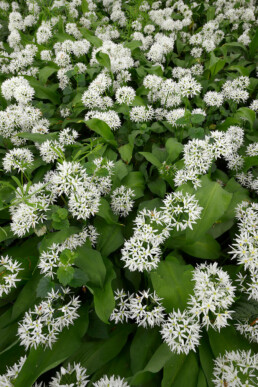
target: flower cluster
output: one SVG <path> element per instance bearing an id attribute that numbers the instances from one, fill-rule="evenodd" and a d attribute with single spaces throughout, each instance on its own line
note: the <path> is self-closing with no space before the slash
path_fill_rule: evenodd
<path id="1" fill-rule="evenodd" d="M 175 229 L 180 230 L 184 230 L 188 227 L 192 228 L 192 226 L 200 216 L 202 208 L 198 206 L 198 202 L 193 195 L 184 194 L 180 191 L 167 195 L 163 201 L 164 205 L 160 211 L 154 210 L 141 210 L 135 220 L 134 235 L 127 241 L 126 241 L 122 250 L 122 259 L 125 263 L 125 267 L 132 271 L 136 270 L 141 271 L 145 270 L 150 271 L 156 268 L 160 260 L 161 254 L 161 246 L 169 236 L 171 230 Z"/>
<path id="2" fill-rule="evenodd" d="M 192 315 L 188 310 L 184 310 L 182 314 L 180 310 L 169 313 L 168 317 L 162 325 L 161 334 L 163 339 L 168 345 L 172 351 L 178 354 L 183 353 L 188 354 L 190 350 L 196 351 L 196 347 L 199 345 L 200 337 L 200 332 L 201 328 L 196 317 Z"/>
<path id="3" fill-rule="evenodd" d="M 37 348 L 40 345 L 51 348 L 52 346 L 57 340 L 59 333 L 66 327 L 74 323 L 74 320 L 79 316 L 77 312 L 80 306 L 80 302 L 78 297 L 69 297 L 70 289 L 68 288 L 62 288 L 61 292 L 52 290 L 42 302 L 38 305 L 36 305 L 33 311 L 29 310 L 25 315 L 23 319 L 19 324 L 18 335 L 22 345 L 24 345 L 27 351 L 31 347 Z"/>
<path id="4" fill-rule="evenodd" d="M 19 360 L 19 361 L 9 367 L 7 367 L 6 373 L 2 375 L 0 375 L 0 384 L 1 386 L 12 387 L 13 385 L 13 383 L 18 376 L 27 358 L 27 356 L 22 356 Z"/>
<path id="5" fill-rule="evenodd" d="M 76 255 L 72 253 L 76 248 L 82 246 L 88 239 L 93 246 L 94 246 L 98 235 L 95 228 L 92 226 L 84 227 L 79 234 L 74 234 L 69 237 L 61 244 L 54 243 L 45 251 L 41 253 L 39 261 L 38 266 L 42 274 L 51 278 L 55 278 L 57 268 L 61 267 L 66 268 L 72 266 Z"/>
<path id="6" fill-rule="evenodd" d="M 129 387 L 129 384 L 122 378 L 118 376 L 114 376 L 109 377 L 106 375 L 105 375 L 98 381 L 93 383 L 93 386 L 96 387 Z"/>
<path id="7" fill-rule="evenodd" d="M 110 319 L 112 321 L 114 320 L 116 324 L 119 322 L 128 322 L 129 319 L 134 320 L 138 326 L 142 326 L 145 328 L 159 326 L 164 320 L 165 315 L 164 310 L 165 310 L 161 303 L 162 299 L 158 297 L 156 293 L 150 293 L 150 288 L 146 291 L 141 291 L 136 294 L 128 294 L 123 290 L 117 290 L 115 293 L 116 307 L 111 314 Z"/>
<path id="8" fill-rule="evenodd" d="M 134 202 L 132 199 L 135 195 L 133 190 L 129 188 L 127 188 L 123 185 L 119 186 L 121 187 L 116 188 L 113 192 L 111 196 L 111 205 L 112 211 L 117 215 L 126 217 L 132 209 L 133 207 Z"/>
<path id="9" fill-rule="evenodd" d="M 239 233 L 236 237 L 232 246 L 230 253 L 232 257 L 237 259 L 239 265 L 243 265 L 246 274 L 245 276 L 239 275 L 240 286 L 243 291 L 249 295 L 249 298 L 253 298 L 254 300 L 258 300 L 258 203 L 251 203 L 244 201 L 238 205 L 236 209 L 236 216 L 238 220 Z"/>
<path id="10" fill-rule="evenodd" d="M 228 163 L 228 169 L 237 170 L 243 166 L 243 157 L 237 153 L 238 149 L 242 146 L 244 134 L 243 129 L 237 126 L 230 126 L 226 132 L 214 131 L 209 135 L 205 136 L 205 140 L 194 139 L 188 142 L 184 147 L 184 168 L 177 171 L 174 180 L 176 185 L 179 186 L 190 180 L 196 189 L 201 186 L 201 182 L 199 176 L 207 173 L 211 167 L 213 162 L 223 156 Z"/>
<path id="11" fill-rule="evenodd" d="M 16 287 L 16 283 L 22 280 L 18 277 L 20 271 L 23 270 L 20 263 L 15 260 L 15 262 L 11 257 L 7 256 L 1 256 L 0 261 L 0 275 L 1 273 L 0 282 L 0 297 L 2 297 L 4 293 L 6 294 L 10 293 L 11 289 Z"/>
<path id="12" fill-rule="evenodd" d="M 233 286 L 229 276 L 226 272 L 219 268 L 217 263 L 208 265 L 204 264 L 199 265 L 194 271 L 193 278 L 195 282 L 194 290 L 194 294 L 188 303 L 189 305 L 189 310 L 192 315 L 197 316 L 201 326 L 207 328 L 211 327 L 218 330 L 228 325 L 228 320 L 232 318 L 231 314 L 234 312 L 229 310 L 229 308 L 234 302 L 235 290 L 235 286 Z"/>
<path id="13" fill-rule="evenodd" d="M 251 350 L 247 351 L 242 350 L 236 351 L 227 352 L 222 356 L 220 355 L 214 362 L 214 368 L 213 373 L 214 377 L 213 381 L 216 386 L 228 385 L 229 386 L 253 386 L 257 385 L 258 377 L 258 358 L 257 354 L 252 355 Z"/>
<path id="14" fill-rule="evenodd" d="M 69 363 L 68 363 L 67 367 L 61 367 L 59 373 L 58 371 L 54 377 L 53 376 L 50 382 L 49 387 L 57 387 L 63 385 L 68 385 L 69 382 L 69 386 L 85 387 L 89 382 L 89 376 L 86 374 L 87 370 L 79 364 L 75 363 L 73 365 Z"/>
<path id="15" fill-rule="evenodd" d="M 31 166 L 34 159 L 32 152 L 28 149 L 24 148 L 22 149 L 18 148 L 14 148 L 7 153 L 6 154 L 3 160 L 3 167 L 6 172 L 11 172 L 13 168 L 18 170 L 18 172 L 23 172 Z"/>

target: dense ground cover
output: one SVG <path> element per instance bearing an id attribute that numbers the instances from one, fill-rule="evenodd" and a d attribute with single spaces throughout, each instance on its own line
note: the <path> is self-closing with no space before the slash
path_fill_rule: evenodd
<path id="1" fill-rule="evenodd" d="M 1 173 L 0 188 L 0 245 L 0 387 L 59 386 L 160 386 L 165 387 L 258 386 L 258 134 L 257 64 L 258 54 L 257 11 L 254 0 L 141 1 L 133 0 L 23 0 L 15 2 L 0 1 L 0 77 L 1 81 L 0 140 Z"/>

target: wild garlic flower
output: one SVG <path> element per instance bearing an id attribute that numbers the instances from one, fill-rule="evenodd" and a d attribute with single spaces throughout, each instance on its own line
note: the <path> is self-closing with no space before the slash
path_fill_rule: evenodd
<path id="1" fill-rule="evenodd" d="M 238 323 L 234 325 L 237 331 L 238 331 L 246 338 L 251 342 L 258 343 L 258 321 L 255 317 L 252 319 L 253 321 L 247 319 L 244 321 L 238 321 Z"/>
<path id="2" fill-rule="evenodd" d="M 129 384 L 122 378 L 118 376 L 114 376 L 109 377 L 106 375 L 104 375 L 101 379 L 96 382 L 93 383 L 93 386 L 96 387 L 129 387 Z"/>
<path id="3" fill-rule="evenodd" d="M 116 99 L 117 103 L 122 104 L 131 105 L 136 95 L 136 94 L 135 90 L 131 87 L 123 86 L 125 87 L 118 88 L 116 91 Z"/>
<path id="4" fill-rule="evenodd" d="M 144 107 L 146 106 L 136 106 L 132 108 L 130 112 L 130 117 L 131 121 L 138 123 L 150 121 L 153 119 L 154 115 L 154 111 L 152 107 L 150 106 Z"/>
<path id="5" fill-rule="evenodd" d="M 100 197 L 101 195 L 99 189 L 94 184 L 90 184 L 86 187 L 78 186 L 77 189 L 72 192 L 69 197 L 68 204 L 68 208 L 73 217 L 77 219 L 83 219 L 85 220 L 93 216 L 98 212 L 100 204 Z"/>
<path id="6" fill-rule="evenodd" d="M 223 94 L 213 91 L 208 91 L 204 96 L 204 98 L 203 99 L 206 104 L 206 105 L 210 106 L 214 106 L 218 107 L 222 106 L 223 102 L 224 99 Z"/>
<path id="7" fill-rule="evenodd" d="M 46 44 L 52 36 L 53 35 L 50 22 L 48 22 L 42 21 L 42 22 L 36 33 L 36 35 L 37 43 L 41 45 L 42 44 Z"/>
<path id="8" fill-rule="evenodd" d="M 221 355 L 215 359 L 214 364 L 213 374 L 214 378 L 213 381 L 216 387 L 225 386 L 234 386 L 238 387 L 247 386 L 256 387 L 258 380 L 258 355 L 256 354 L 252 355 L 251 350 L 247 351 L 241 350 L 229 352 L 227 351 L 222 357 Z"/>
<path id="9" fill-rule="evenodd" d="M 87 373 L 87 369 L 76 363 L 72 364 L 68 363 L 69 364 L 65 367 L 61 366 L 60 371 L 56 373 L 56 374 L 53 378 L 52 376 L 50 383 L 49 382 L 49 387 L 69 386 L 70 387 L 74 386 L 79 387 L 85 387 L 89 382 L 89 376 L 85 373 Z"/>
<path id="10" fill-rule="evenodd" d="M 47 140 L 40 144 L 39 147 L 39 151 L 43 161 L 47 163 L 52 163 L 56 160 L 58 160 L 63 153 L 65 149 L 62 143 L 55 140 Z"/>
<path id="11" fill-rule="evenodd" d="M 121 290 L 117 289 L 115 292 L 115 296 L 114 297 L 116 302 L 116 306 L 112 312 L 110 316 L 110 321 L 115 321 L 115 324 L 118 324 L 119 322 L 123 323 L 125 320 L 127 323 L 131 316 L 130 302 L 130 298 L 134 295 L 130 295 L 129 292 L 127 294 L 123 289 Z"/>
<path id="12" fill-rule="evenodd" d="M 117 112 L 113 110 L 109 110 L 104 112 L 95 111 L 91 110 L 93 111 L 90 111 L 86 114 L 85 119 L 86 121 L 90 119 L 95 118 L 99 119 L 105 122 L 112 130 L 116 130 L 121 127 L 121 121 Z"/>
<path id="13" fill-rule="evenodd" d="M 165 227 L 163 213 L 157 210 L 152 211 L 144 209 L 139 214 L 134 221 L 136 225 L 133 236 L 127 241 L 126 241 L 122 250 L 122 259 L 125 263 L 125 267 L 128 267 L 131 272 L 137 270 L 141 272 L 145 270 L 150 271 L 155 268 L 156 268 L 160 260 L 161 254 L 160 244 L 163 243 L 168 236 L 168 232 Z"/>
<path id="14" fill-rule="evenodd" d="M 123 216 L 123 217 L 127 216 L 132 209 L 133 208 L 134 202 L 132 199 L 135 195 L 133 190 L 124 186 L 124 185 L 119 186 L 121 187 L 116 188 L 113 192 L 111 196 L 111 206 L 112 210 L 116 215 Z"/>
<path id="15" fill-rule="evenodd" d="M 177 171 L 174 181 L 177 186 L 179 186 L 188 181 L 191 180 L 196 190 L 201 184 L 199 176 L 207 173 L 213 162 L 220 157 L 224 157 L 228 164 L 229 169 L 237 170 L 242 167 L 244 160 L 242 156 L 237 153 L 238 149 L 242 146 L 244 138 L 244 133 L 243 129 L 237 126 L 230 126 L 226 132 L 214 131 L 209 135 L 205 136 L 204 140 L 194 139 L 184 145 L 184 168 Z"/>
<path id="16" fill-rule="evenodd" d="M 16 277 L 19 275 L 19 272 L 24 269 L 20 267 L 22 263 L 18 263 L 18 261 L 14 261 L 11 257 L 7 256 L 1 256 L 0 259 L 0 297 L 2 297 L 4 293 L 6 294 L 10 293 L 10 292 L 12 288 L 16 288 L 16 283 L 22 280 L 21 279 Z"/>
<path id="17" fill-rule="evenodd" d="M 59 141 L 61 145 L 66 146 L 74 144 L 79 135 L 77 131 L 70 128 L 64 128 L 59 134 Z"/>
<path id="18" fill-rule="evenodd" d="M 187 193 L 184 194 L 183 192 L 179 191 L 167 195 L 163 201 L 165 206 L 160 208 L 163 212 L 165 224 L 172 229 L 176 228 L 178 232 L 178 230 L 184 230 L 188 227 L 192 229 L 192 227 L 200 217 L 202 209 L 198 204 L 198 200 L 196 199 L 194 195 L 190 195 Z"/>
<path id="19" fill-rule="evenodd" d="M 246 172 L 248 173 L 240 172 L 236 173 L 236 178 L 241 185 L 248 188 L 248 189 L 253 190 L 257 193 L 258 193 L 258 178 L 254 176 L 254 174 L 250 171 Z"/>
<path id="20" fill-rule="evenodd" d="M 111 176 L 113 175 L 114 171 L 114 162 L 110 160 L 106 160 L 105 158 L 101 157 L 93 160 L 94 168 L 93 174 L 90 178 L 92 183 L 94 183 L 98 188 L 102 196 L 103 195 L 109 194 L 112 186 L 112 181 Z"/>
<path id="21" fill-rule="evenodd" d="M 38 124 L 42 117 L 42 114 L 40 110 L 31 106 L 27 105 L 22 105 L 10 105 L 4 110 L 0 112 L 0 134 L 5 138 L 10 138 L 11 142 L 18 146 L 26 142 L 26 140 L 17 137 L 16 134 L 19 132 L 28 132 L 32 131 L 33 127 Z"/>
<path id="22" fill-rule="evenodd" d="M 27 358 L 26 354 L 25 356 L 21 357 L 20 358 L 17 363 L 14 364 L 6 369 L 6 373 L 2 375 L 0 375 L 0 386 L 7 387 L 13 387 L 13 384 L 18 376 Z"/>
<path id="23" fill-rule="evenodd" d="M 196 81 L 192 76 L 188 76 L 188 75 L 179 80 L 178 86 L 179 86 L 181 94 L 184 97 L 191 98 L 200 93 L 202 88 L 201 84 Z"/>
<path id="24" fill-rule="evenodd" d="M 78 247 L 83 246 L 88 239 L 93 247 L 94 246 L 98 235 L 95 228 L 93 226 L 83 227 L 83 230 L 77 234 L 73 234 L 69 237 L 61 244 L 53 243 L 47 250 L 43 251 L 40 255 L 38 266 L 42 275 L 55 279 L 57 269 L 60 267 L 68 267 L 73 265 L 73 259 L 72 262 L 68 260 L 63 261 L 60 256 L 63 251 L 68 249 L 71 253 L 70 254 L 72 258 L 73 256 L 72 252 Z"/>
<path id="25" fill-rule="evenodd" d="M 20 76 L 16 77 L 13 77 L 4 81 L 1 87 L 4 98 L 9 101 L 13 98 L 19 103 L 22 104 L 26 104 L 32 100 L 34 95 L 35 91 L 29 84 L 29 83 L 24 77 Z"/>
<path id="26" fill-rule="evenodd" d="M 242 102 L 246 102 L 249 97 L 249 93 L 245 89 L 249 86 L 250 82 L 249 78 L 246 76 L 241 76 L 231 81 L 227 81 L 223 84 L 222 89 L 222 93 L 225 99 L 233 100 L 234 102 L 238 103 Z"/>
<path id="27" fill-rule="evenodd" d="M 186 310 L 181 313 L 180 310 L 171 312 L 163 324 L 160 332 L 163 339 L 168 345 L 172 351 L 178 354 L 183 353 L 188 354 L 190 350 L 196 351 L 196 348 L 199 344 L 201 327 L 198 321 L 199 320 Z"/>
<path id="28" fill-rule="evenodd" d="M 179 109 L 169 110 L 166 116 L 166 120 L 172 125 L 176 127 L 178 126 L 180 127 L 184 126 L 184 124 L 180 124 L 176 122 L 179 119 L 184 117 L 185 115 L 185 109 L 183 108 L 177 108 Z"/>
<path id="29" fill-rule="evenodd" d="M 93 65 L 98 63 L 96 59 L 96 54 L 100 51 L 109 55 L 110 60 L 111 64 L 111 69 L 112 73 L 118 73 L 119 71 L 128 69 L 134 66 L 134 62 L 131 55 L 131 51 L 130 49 L 123 46 L 123 44 L 117 44 L 109 40 L 110 41 L 104 41 L 102 46 L 99 48 L 94 48 L 92 52 L 92 57 L 89 65 Z"/>
<path id="30" fill-rule="evenodd" d="M 240 233 L 236 237 L 232 246 L 232 250 L 228 253 L 232 254 L 232 258 L 237 258 L 239 265 L 244 265 L 244 269 L 254 270 L 258 270 L 258 203 L 241 202 L 237 207 L 236 213 L 239 220 L 239 224 L 238 225 Z"/>
<path id="31" fill-rule="evenodd" d="M 258 99 L 255 100 L 254 99 L 249 107 L 250 109 L 256 112 L 258 112 Z"/>
<path id="32" fill-rule="evenodd" d="M 158 297 L 156 293 L 150 293 L 150 288 L 146 291 L 141 291 L 137 294 L 133 295 L 129 298 L 130 306 L 130 318 L 134 320 L 138 326 L 142 326 L 145 328 L 151 328 L 155 326 L 160 326 L 160 324 L 164 322 L 165 312 L 164 314 L 165 309 L 161 303 L 162 299 Z"/>
<path id="33" fill-rule="evenodd" d="M 36 348 L 40 345 L 52 348 L 52 345 L 57 341 L 59 333 L 66 327 L 74 323 L 74 321 L 79 316 L 77 312 L 80 306 L 80 302 L 77 297 L 73 297 L 69 296 L 70 290 L 69 288 L 62 288 L 62 291 L 56 291 L 52 290 L 40 304 L 35 306 L 33 311 L 29 310 L 19 324 L 18 331 L 18 335 L 22 345 L 24 345 L 27 350 L 32 347 Z"/>
<path id="34" fill-rule="evenodd" d="M 239 289 L 244 293 L 248 295 L 248 299 L 252 298 L 253 299 L 257 301 L 258 301 L 258 269 L 249 269 L 244 276 L 240 273 L 238 273 L 237 278 L 237 282 L 239 282 Z"/>
<path id="35" fill-rule="evenodd" d="M 12 169 L 17 169 L 19 173 L 20 172 L 23 172 L 29 168 L 32 164 L 34 159 L 34 157 L 32 153 L 29 149 L 23 148 L 15 148 L 6 153 L 5 157 L 3 159 L 3 167 L 6 172 L 11 172 Z"/>
<path id="36" fill-rule="evenodd" d="M 246 150 L 246 154 L 249 156 L 258 156 L 258 142 L 254 142 L 254 143 L 248 145 L 247 149 Z"/>
<path id="37" fill-rule="evenodd" d="M 47 218 L 47 212 L 50 208 L 50 206 L 53 202 L 55 198 L 51 192 L 47 191 L 45 186 L 42 182 L 28 186 L 26 183 L 23 187 L 23 191 L 19 188 L 17 188 L 16 193 L 16 198 L 12 201 L 12 205 L 10 207 L 11 218 L 11 222 L 10 226 L 13 233 L 21 237 L 27 233 L 31 228 L 35 228 L 38 224 L 43 223 Z"/>
<path id="38" fill-rule="evenodd" d="M 217 262 L 216 263 L 207 265 L 208 264 L 201 264 L 194 269 L 193 276 L 193 280 L 195 281 L 194 290 L 194 296 L 191 297 L 188 303 L 189 307 L 189 311 L 192 315 L 197 317 L 201 326 L 207 328 L 211 327 L 216 330 L 219 330 L 228 325 L 228 320 L 232 318 L 233 311 L 229 310 L 230 306 L 233 304 L 235 295 L 235 286 L 233 286 L 229 276 L 226 272 L 219 268 Z"/>

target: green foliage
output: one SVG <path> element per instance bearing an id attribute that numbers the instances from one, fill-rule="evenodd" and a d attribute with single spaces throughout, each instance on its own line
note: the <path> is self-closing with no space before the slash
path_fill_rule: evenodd
<path id="1" fill-rule="evenodd" d="M 177 2 L 135 1 L 71 1 L 35 0 L 27 2 L 0 2 L 0 52 L 0 244 L 0 375 L 26 355 L 24 364 L 9 384 L 15 387 L 29 387 L 49 384 L 52 377 L 74 363 L 86 368 L 90 387 L 105 375 L 123 378 L 130 386 L 149 387 L 214 387 L 214 360 L 228 351 L 250 350 L 252 355 L 258 352 L 257 338 L 246 331 L 241 334 L 236 324 L 249 324 L 250 331 L 255 330 L 258 322 L 257 281 L 257 227 L 256 220 L 258 164 L 257 76 L 258 42 L 253 1 L 233 1 L 218 7 L 218 1 Z M 191 351 L 184 342 L 179 353 L 166 343 L 160 332 L 173 312 L 189 312 L 189 303 L 195 295 L 194 273 L 201 264 L 221 270 L 234 287 L 232 301 L 227 309 L 230 317 L 221 329 L 206 328 L 202 308 L 195 310 L 200 326 L 200 342 Z M 66 321 L 51 346 L 39 344 L 37 333 L 46 316 L 41 306 L 50 307 L 49 296 L 59 298 L 51 306 L 51 316 L 42 329 L 43 335 L 48 336 L 52 317 Z M 27 347 L 22 345 L 19 331 L 25 318 L 39 316 L 38 325 L 29 325 L 37 339 Z M 165 214 L 163 201 L 170 195 L 174 198 L 182 192 L 184 199 Z M 70 324 L 72 312 L 62 316 L 66 299 L 79 305 Z M 157 303 L 149 294 L 159 297 L 164 316 L 155 324 L 159 311 L 151 314 Z M 202 208 L 200 215 L 191 224 L 189 213 L 195 218 L 189 198 Z M 206 101 L 205 94 L 218 92 L 223 102 Z M 32 161 L 20 160 L 17 151 L 26 151 Z M 68 375 L 62 383 L 75 386 L 74 375 Z M 235 80 L 238 84 L 230 97 L 226 94 Z M 207 317 L 212 325 L 216 319 L 212 310 Z M 253 204 L 253 214 L 242 220 Z M 5 260 L 12 260 L 11 269 L 6 267 Z M 239 16 L 232 22 L 230 12 Z M 229 383 L 223 379 L 220 384 L 229 387 Z M 207 290 L 213 280 L 206 279 Z M 213 289 L 210 298 L 221 290 Z M 236 212 L 244 201 L 244 210 Z M 146 269 L 146 261 L 154 265 Z M 246 253 L 244 261 L 238 258 Z M 191 324 L 186 320 L 184 329 Z"/>

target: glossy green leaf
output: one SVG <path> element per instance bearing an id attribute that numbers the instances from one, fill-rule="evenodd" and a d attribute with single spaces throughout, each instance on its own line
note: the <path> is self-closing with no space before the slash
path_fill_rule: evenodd
<path id="1" fill-rule="evenodd" d="M 182 265 L 176 262 L 166 261 L 159 262 L 158 269 L 152 271 L 150 275 L 152 283 L 154 289 L 161 298 L 163 298 L 162 303 L 168 312 L 172 312 L 174 308 L 184 310 L 187 304 L 189 297 L 193 292 L 193 288 L 192 273 L 193 267 L 190 265 Z"/>

